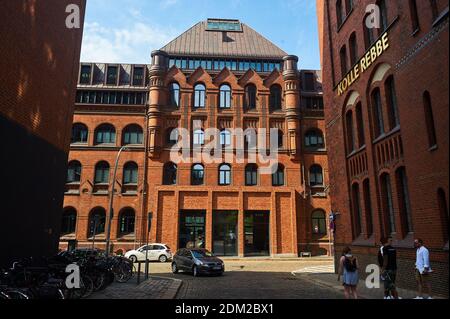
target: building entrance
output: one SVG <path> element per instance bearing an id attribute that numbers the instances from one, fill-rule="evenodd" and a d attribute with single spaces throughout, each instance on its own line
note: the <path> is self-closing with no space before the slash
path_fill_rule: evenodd
<path id="1" fill-rule="evenodd" d="M 179 248 L 205 248 L 205 221 L 206 211 L 181 211 L 180 214 L 179 241 Z"/>
<path id="2" fill-rule="evenodd" d="M 238 256 L 238 211 L 215 211 L 213 214 L 213 251 L 215 255 L 220 256 Z"/>
<path id="3" fill-rule="evenodd" d="M 245 227 L 245 249 L 244 254 L 246 257 L 259 256 L 270 256 L 270 247 L 269 249 L 270 242 L 269 238 L 270 212 L 268 211 L 246 211 L 245 214 L 245 219 L 244 223 Z"/>

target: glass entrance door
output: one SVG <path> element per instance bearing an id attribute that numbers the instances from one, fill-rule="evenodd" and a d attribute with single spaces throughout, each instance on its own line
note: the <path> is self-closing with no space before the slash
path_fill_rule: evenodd
<path id="1" fill-rule="evenodd" d="M 245 247 L 244 254 L 249 257 L 254 256 L 270 256 L 270 247 L 269 249 L 270 241 L 269 235 L 270 215 L 270 211 L 246 211 L 245 214 Z"/>
<path id="2" fill-rule="evenodd" d="M 181 211 L 180 214 L 179 244 L 179 248 L 205 248 L 205 221 L 206 211 Z"/>
<path id="3" fill-rule="evenodd" d="M 238 211 L 214 211 L 213 214 L 213 251 L 215 255 L 222 256 L 238 256 Z"/>

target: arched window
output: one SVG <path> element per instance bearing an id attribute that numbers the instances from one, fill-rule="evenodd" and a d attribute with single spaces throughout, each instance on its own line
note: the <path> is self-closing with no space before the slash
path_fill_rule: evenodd
<path id="1" fill-rule="evenodd" d="M 272 175 L 272 185 L 275 186 L 284 186 L 285 184 L 285 177 L 284 166 L 280 164 Z"/>
<path id="2" fill-rule="evenodd" d="M 280 148 L 284 148 L 285 144 L 284 146 L 284 135 L 283 131 L 279 130 L 278 133 L 278 147 Z"/>
<path id="3" fill-rule="evenodd" d="M 220 88 L 220 100 L 219 107 L 222 108 L 231 108 L 231 87 L 228 85 L 222 85 Z"/>
<path id="4" fill-rule="evenodd" d="M 123 131 L 123 145 L 130 145 L 132 144 L 139 145 L 143 144 L 143 132 L 142 128 L 138 125 L 128 125 Z"/>
<path id="5" fill-rule="evenodd" d="M 357 124 L 358 140 L 359 146 L 360 148 L 364 146 L 365 144 L 364 122 L 363 119 L 361 103 L 358 103 L 355 109 Z"/>
<path id="6" fill-rule="evenodd" d="M 313 165 L 310 169 L 309 174 L 309 178 L 310 186 L 322 186 L 324 185 L 323 172 L 322 167 L 318 165 Z"/>
<path id="7" fill-rule="evenodd" d="M 353 8 L 353 1 L 355 0 L 345 0 L 346 10 L 346 15 L 349 15 Z"/>
<path id="8" fill-rule="evenodd" d="M 256 98 L 257 90 L 255 86 L 256 85 L 250 84 L 245 87 L 245 94 L 244 105 L 246 109 L 256 109 Z"/>
<path id="9" fill-rule="evenodd" d="M 198 129 L 194 131 L 193 142 L 193 144 L 198 146 L 203 145 L 204 145 L 205 141 L 205 137 L 204 132 L 202 129 Z"/>
<path id="10" fill-rule="evenodd" d="M 123 184 L 126 185 L 136 185 L 138 182 L 138 165 L 134 162 L 129 162 L 124 165 L 123 174 Z"/>
<path id="11" fill-rule="evenodd" d="M 66 208 L 63 213 L 62 219 L 61 230 L 61 236 L 64 236 L 70 234 L 74 234 L 76 230 L 76 225 L 77 213 L 75 209 L 73 208 Z"/>
<path id="12" fill-rule="evenodd" d="M 258 184 L 258 166 L 255 164 L 248 164 L 245 169 L 245 185 L 248 186 L 257 186 Z"/>
<path id="13" fill-rule="evenodd" d="M 67 181 L 65 182 L 70 183 L 80 183 L 81 179 L 82 166 L 80 162 L 76 161 L 71 161 L 68 165 Z"/>
<path id="14" fill-rule="evenodd" d="M 71 144 L 75 144 L 79 143 L 80 144 L 84 144 L 88 143 L 88 129 L 86 125 L 79 123 L 77 123 L 73 125 L 72 130 Z"/>
<path id="15" fill-rule="evenodd" d="M 309 149 L 324 149 L 325 145 L 323 135 L 321 131 L 317 129 L 313 129 L 306 132 L 305 137 L 305 147 Z"/>
<path id="16" fill-rule="evenodd" d="M 375 41 L 374 28 L 371 28 L 367 27 L 366 22 L 369 15 L 368 13 L 364 18 L 362 23 L 363 25 L 364 35 L 365 47 L 367 51 L 372 45 Z"/>
<path id="17" fill-rule="evenodd" d="M 174 82 L 175 83 L 171 83 L 169 87 L 170 101 L 170 105 L 173 106 L 179 107 L 180 105 L 180 87 L 178 83 Z"/>
<path id="18" fill-rule="evenodd" d="M 426 90 L 423 95 L 423 100 L 425 117 L 425 121 L 427 130 L 429 144 L 429 148 L 437 146 L 437 137 L 435 128 L 435 124 L 432 106 L 430 93 Z"/>
<path id="19" fill-rule="evenodd" d="M 352 66 L 355 65 L 358 60 L 358 47 L 356 35 L 356 32 L 353 32 L 350 37 L 349 42 L 350 61 L 350 62 Z"/>
<path id="20" fill-rule="evenodd" d="M 324 211 L 320 210 L 317 210 L 312 213 L 312 228 L 313 234 L 320 235 L 326 235 L 327 233 L 326 219 L 326 215 Z"/>
<path id="21" fill-rule="evenodd" d="M 337 27 L 339 28 L 342 24 L 345 18 L 344 11 L 342 3 L 342 0 L 337 0 L 336 3 L 336 11 Z"/>
<path id="22" fill-rule="evenodd" d="M 281 95 L 282 91 L 280 86 L 278 85 L 273 85 L 270 89 L 270 97 L 269 106 L 272 111 L 276 110 L 280 110 L 282 107 L 282 102 L 281 104 L 282 99 Z"/>
<path id="23" fill-rule="evenodd" d="M 203 165 L 199 164 L 195 164 L 192 169 L 192 173 L 191 176 L 192 182 L 191 180 L 192 185 L 203 185 L 204 183 L 204 169 Z"/>
<path id="24" fill-rule="evenodd" d="M 437 194 L 438 198 L 438 202 L 441 220 L 441 224 L 444 242 L 448 243 L 449 239 L 449 212 L 447 203 L 447 199 L 445 191 L 441 188 L 439 188 Z"/>
<path id="25" fill-rule="evenodd" d="M 202 84 L 197 84 L 194 89 L 194 107 L 197 108 L 205 108 L 206 91 L 206 87 Z"/>
<path id="26" fill-rule="evenodd" d="M 224 164 L 219 167 L 219 185 L 223 186 L 230 185 L 231 185 L 231 166 L 227 164 Z"/>
<path id="27" fill-rule="evenodd" d="M 409 233 L 413 231 L 412 216 L 408 186 L 406 170 L 403 166 L 402 168 L 397 169 L 396 174 L 397 185 L 400 214 L 402 225 L 402 231 L 404 237 Z"/>
<path id="28" fill-rule="evenodd" d="M 347 141 L 348 153 L 352 153 L 355 149 L 354 129 L 353 118 L 353 113 L 351 110 L 346 113 L 346 135 Z"/>
<path id="29" fill-rule="evenodd" d="M 135 212 L 132 208 L 128 208 L 123 210 L 122 210 L 119 215 L 119 225 L 118 237 L 122 237 L 127 235 L 131 235 L 135 233 Z"/>
<path id="30" fill-rule="evenodd" d="M 166 143 L 169 145 L 174 145 L 178 143 L 179 137 L 179 132 L 177 128 L 170 128 L 166 130 Z"/>
<path id="31" fill-rule="evenodd" d="M 95 143 L 96 145 L 103 144 L 115 144 L 116 134 L 115 127 L 109 124 L 103 124 L 96 129 L 95 134 Z"/>
<path id="32" fill-rule="evenodd" d="M 177 165 L 171 162 L 164 164 L 163 179 L 163 184 L 166 185 L 176 185 L 177 183 Z"/>
<path id="33" fill-rule="evenodd" d="M 98 163 L 97 164 L 95 168 L 95 176 L 94 180 L 95 184 L 107 184 L 109 183 L 109 179 L 110 167 L 108 163 L 104 161 Z"/>
<path id="34" fill-rule="evenodd" d="M 372 220 L 373 214 L 372 210 L 371 197 L 370 183 L 369 179 L 365 179 L 363 183 L 363 188 L 364 204 L 366 219 L 366 227 L 367 237 L 371 237 L 373 234 L 373 224 Z"/>
<path id="35" fill-rule="evenodd" d="M 383 34 L 386 30 L 388 26 L 388 19 L 387 12 L 386 1 L 384 0 L 378 0 L 376 4 L 377 4 L 380 10 L 380 24 L 379 35 Z"/>
<path id="36" fill-rule="evenodd" d="M 379 88 L 376 88 L 372 93 L 372 106 L 373 122 L 375 139 L 385 133 L 384 126 L 383 114 L 382 107 L 382 103 L 381 96 Z"/>
<path id="37" fill-rule="evenodd" d="M 106 213 L 105 209 L 101 208 L 96 208 L 91 211 L 91 212 L 89 216 L 88 226 L 88 238 L 101 234 L 104 234 L 105 230 L 106 218 Z"/>
<path id="38" fill-rule="evenodd" d="M 342 79 L 346 74 L 348 70 L 347 59 L 347 54 L 346 47 L 344 44 L 340 50 L 340 56 L 341 74 Z"/>
<path id="39" fill-rule="evenodd" d="M 394 80 L 393 76 L 391 76 L 386 80 L 385 87 L 385 91 L 387 96 L 389 121 L 390 129 L 392 130 L 398 126 L 400 125 L 399 115 L 398 112 L 397 99 Z"/>
<path id="40" fill-rule="evenodd" d="M 225 129 L 220 132 L 220 145 L 223 146 L 230 146 L 231 144 L 231 132 Z"/>
<path id="41" fill-rule="evenodd" d="M 359 185 L 360 184 L 356 183 L 352 185 L 352 212 L 353 222 L 354 238 L 355 238 L 359 237 L 362 233 L 362 211 L 360 201 L 360 192 Z"/>
<path id="42" fill-rule="evenodd" d="M 409 0 L 410 14 L 411 14 L 412 30 L 413 32 L 417 32 L 420 28 L 419 16 L 418 11 L 417 4 L 416 0 Z"/>
<path id="43" fill-rule="evenodd" d="M 396 227 L 395 220 L 393 203 L 392 190 L 390 178 L 389 174 L 385 173 L 380 178 L 381 183 L 382 203 L 382 207 L 385 219 L 387 226 L 388 233 L 389 235 L 396 232 Z"/>

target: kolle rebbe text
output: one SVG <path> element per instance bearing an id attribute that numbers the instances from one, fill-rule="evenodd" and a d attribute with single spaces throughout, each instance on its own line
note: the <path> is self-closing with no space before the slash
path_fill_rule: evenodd
<path id="1" fill-rule="evenodd" d="M 388 34 L 386 31 L 366 53 L 355 65 L 347 75 L 341 81 L 337 86 L 338 96 L 342 95 L 350 88 L 352 84 L 358 80 L 362 73 L 369 69 L 372 64 L 389 48 L 389 39 Z"/>

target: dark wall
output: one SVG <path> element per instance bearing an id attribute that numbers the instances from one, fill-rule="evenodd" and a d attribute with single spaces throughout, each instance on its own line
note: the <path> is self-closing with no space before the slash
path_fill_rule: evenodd
<path id="1" fill-rule="evenodd" d="M 0 158 L 0 195 L 0 241 L 1 245 L 0 260 L 0 267 L 9 267 L 11 263 L 19 258 L 29 256 L 48 256 L 57 253 L 61 219 L 63 195 L 66 173 L 67 154 L 42 139 L 37 137 L 24 128 L 0 115 L 0 135 L 1 139 Z"/>

